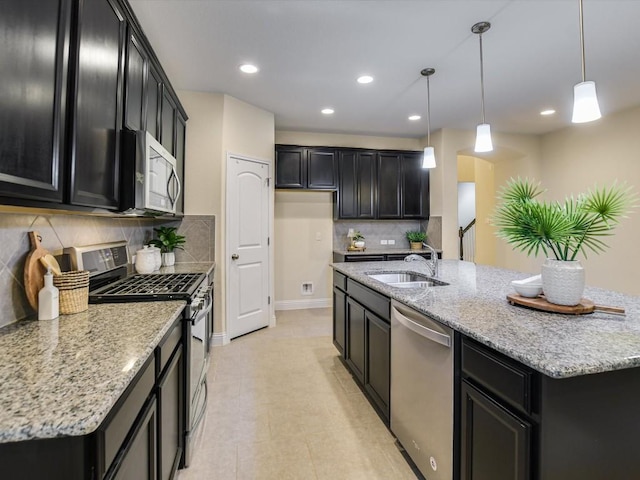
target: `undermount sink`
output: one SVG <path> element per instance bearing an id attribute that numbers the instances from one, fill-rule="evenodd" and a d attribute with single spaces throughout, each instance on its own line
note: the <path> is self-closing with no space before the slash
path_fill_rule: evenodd
<path id="1" fill-rule="evenodd" d="M 423 288 L 449 285 L 448 283 L 428 277 L 424 275 L 412 272 L 400 272 L 396 273 L 384 273 L 366 274 L 371 278 L 392 287 L 401 288 Z"/>

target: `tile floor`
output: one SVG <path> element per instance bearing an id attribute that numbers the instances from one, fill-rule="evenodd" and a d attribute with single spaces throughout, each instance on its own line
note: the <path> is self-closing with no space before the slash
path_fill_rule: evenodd
<path id="1" fill-rule="evenodd" d="M 207 412 L 196 440 L 196 449 L 190 468 L 179 471 L 178 480 L 208 479 L 217 480 L 288 480 L 360 479 L 411 480 L 417 479 L 395 445 L 395 441 L 340 361 L 331 340 L 331 309 L 277 311 L 277 327 L 258 331 L 232 341 L 228 346 L 213 348 L 208 378 L 210 388 Z"/>

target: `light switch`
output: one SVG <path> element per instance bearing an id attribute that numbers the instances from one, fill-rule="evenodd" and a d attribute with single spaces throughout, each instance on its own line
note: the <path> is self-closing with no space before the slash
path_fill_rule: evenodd
<path id="1" fill-rule="evenodd" d="M 395 245 L 395 240 L 391 239 L 393 240 L 388 240 L 388 244 L 391 245 Z"/>
<path id="2" fill-rule="evenodd" d="M 383 245 L 387 245 L 388 243 L 388 241 L 386 240 L 380 240 L 380 244 Z"/>

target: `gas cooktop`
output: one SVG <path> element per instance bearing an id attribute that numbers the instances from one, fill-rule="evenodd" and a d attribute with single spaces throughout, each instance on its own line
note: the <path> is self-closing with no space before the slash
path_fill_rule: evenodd
<path id="1" fill-rule="evenodd" d="M 121 279 L 90 292 L 88 300 L 92 303 L 125 302 L 181 299 L 186 301 L 192 297 L 205 278 L 205 274 L 177 274 L 138 274 Z"/>

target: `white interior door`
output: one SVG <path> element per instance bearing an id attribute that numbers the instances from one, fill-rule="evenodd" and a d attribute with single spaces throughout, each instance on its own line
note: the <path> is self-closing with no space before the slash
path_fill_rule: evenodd
<path id="1" fill-rule="evenodd" d="M 227 178 L 227 308 L 228 332 L 231 339 L 267 326 L 269 321 L 269 164 L 230 155 L 228 159 Z"/>

